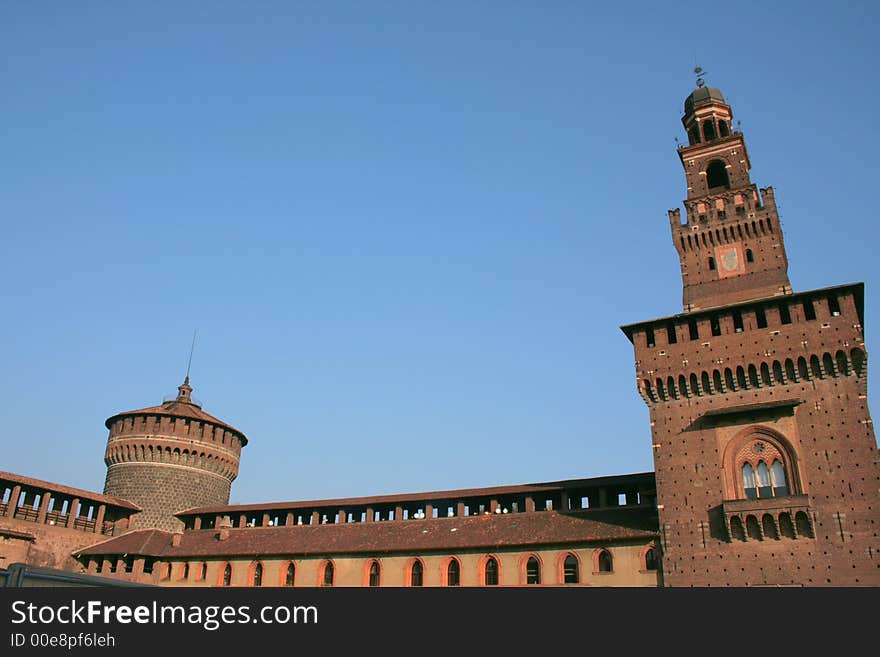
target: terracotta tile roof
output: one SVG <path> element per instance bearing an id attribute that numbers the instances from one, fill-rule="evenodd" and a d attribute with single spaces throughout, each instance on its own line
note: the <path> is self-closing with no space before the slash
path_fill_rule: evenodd
<path id="1" fill-rule="evenodd" d="M 654 472 L 617 475 L 593 478 L 480 488 L 346 498 L 300 501 L 275 502 L 239 505 L 210 506 L 190 508 L 176 513 L 178 517 L 204 514 L 231 515 L 259 511 L 288 510 L 304 508 L 338 508 L 374 505 L 378 506 L 405 503 L 425 502 L 433 500 L 442 501 L 455 501 L 496 496 L 512 496 L 554 492 L 566 489 L 570 490 L 591 488 L 619 484 L 643 483 L 652 490 L 655 485 Z"/>
<path id="2" fill-rule="evenodd" d="M 171 560 L 215 556 L 238 556 L 376 554 L 402 552 L 455 551 L 473 549 L 495 549 L 509 547 L 611 542 L 625 540 L 650 540 L 658 536 L 657 510 L 650 508 L 582 511 L 564 514 L 553 511 L 416 520 L 334 524 L 311 526 L 271 527 L 230 529 L 227 540 L 219 540 L 220 529 L 184 531 L 179 546 L 171 546 L 171 533 L 154 530 L 136 531 L 81 550 L 82 555 L 137 554 Z"/>
<path id="3" fill-rule="evenodd" d="M 68 496 L 106 504 L 110 506 L 141 512 L 141 508 L 123 499 L 85 490 L 20 475 L 13 473 L 0 471 L 0 481 L 15 484 L 37 488 Z"/>
<path id="4" fill-rule="evenodd" d="M 170 542 L 171 533 L 163 530 L 147 529 L 133 531 L 118 537 L 114 537 L 82 549 L 73 554 L 112 554 L 159 555 Z"/>

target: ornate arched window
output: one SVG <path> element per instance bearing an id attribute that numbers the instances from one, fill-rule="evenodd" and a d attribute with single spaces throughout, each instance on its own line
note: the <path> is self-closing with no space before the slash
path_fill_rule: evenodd
<path id="1" fill-rule="evenodd" d="M 288 587 L 293 587 L 295 582 L 295 564 L 291 562 L 288 565 L 286 570 L 285 577 L 284 585 Z"/>
<path id="2" fill-rule="evenodd" d="M 222 586 L 226 587 L 230 586 L 231 582 L 232 574 L 232 565 L 227 563 L 223 571 L 222 582 Z"/>
<path id="3" fill-rule="evenodd" d="M 796 481 L 792 452 L 782 439 L 758 432 L 747 437 L 733 455 L 732 472 L 738 473 L 738 479 L 734 484 L 734 490 L 730 491 L 734 499 L 763 499 L 798 494 L 792 482 Z"/>
<path id="4" fill-rule="evenodd" d="M 324 566 L 322 580 L 322 586 L 332 587 L 334 583 L 334 567 L 332 562 L 327 561 Z"/>

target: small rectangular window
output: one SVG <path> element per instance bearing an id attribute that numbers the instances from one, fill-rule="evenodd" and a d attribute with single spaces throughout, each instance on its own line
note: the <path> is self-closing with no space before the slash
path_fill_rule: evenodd
<path id="1" fill-rule="evenodd" d="M 712 336 L 721 336 L 721 331 L 720 322 L 718 316 L 712 316 L 710 319 L 711 332 Z"/>
<path id="2" fill-rule="evenodd" d="M 699 340 L 698 326 L 696 320 L 692 319 L 688 321 L 689 331 L 689 336 L 691 340 Z"/>
<path id="3" fill-rule="evenodd" d="M 743 331 L 743 322 L 742 315 L 740 311 L 733 311 L 733 319 L 735 332 L 739 333 Z"/>
<path id="4" fill-rule="evenodd" d="M 649 349 L 655 346 L 655 337 L 653 328 L 649 327 L 646 331 L 646 344 Z"/>
<path id="5" fill-rule="evenodd" d="M 780 320 L 783 325 L 792 323 L 791 317 L 788 305 L 784 303 L 779 304 Z"/>
<path id="6" fill-rule="evenodd" d="M 758 328 L 766 328 L 768 325 L 766 315 L 763 307 L 759 307 L 755 309 L 756 316 L 756 320 Z"/>
<path id="7" fill-rule="evenodd" d="M 836 295 L 831 294 L 828 298 L 829 310 L 832 316 L 840 316 L 840 309 L 839 302 Z"/>
<path id="8" fill-rule="evenodd" d="M 676 328 L 674 323 L 670 322 L 667 326 L 667 336 L 669 344 L 677 344 Z"/>

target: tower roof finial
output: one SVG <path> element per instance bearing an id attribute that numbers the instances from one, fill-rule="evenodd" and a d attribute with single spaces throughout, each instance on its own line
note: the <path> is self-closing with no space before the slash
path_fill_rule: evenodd
<path id="1" fill-rule="evenodd" d="M 697 76 L 696 80 L 696 84 L 698 88 L 702 88 L 705 84 L 704 75 L 705 71 L 699 66 L 695 66 L 693 73 Z"/>

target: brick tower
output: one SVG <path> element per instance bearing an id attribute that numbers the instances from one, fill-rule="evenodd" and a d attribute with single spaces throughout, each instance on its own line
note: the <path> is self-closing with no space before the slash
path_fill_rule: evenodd
<path id="1" fill-rule="evenodd" d="M 107 471 L 104 493 L 130 501 L 141 507 L 143 512 L 132 517 L 132 528 L 183 529 L 183 524 L 172 514 L 192 507 L 228 504 L 231 484 L 238 472 L 241 448 L 247 444 L 247 438 L 241 432 L 208 414 L 191 397 L 192 388 L 187 375 L 176 398 L 161 405 L 117 414 L 107 419 L 105 425 L 110 431 L 105 456 Z"/>
<path id="2" fill-rule="evenodd" d="M 880 458 L 867 405 L 867 359 L 863 336 L 863 283 L 857 283 L 793 294 L 788 281 L 785 246 L 771 187 L 759 190 L 749 179 L 750 164 L 743 135 L 731 127 L 732 112 L 720 91 L 703 86 L 699 86 L 685 101 L 683 122 L 690 141 L 678 151 L 687 179 L 686 220 L 677 209 L 669 212 L 672 236 L 681 263 L 684 313 L 621 327 L 634 346 L 638 390 L 649 407 L 662 539 L 664 580 L 670 586 L 830 585 L 835 586 L 880 585 Z"/>

